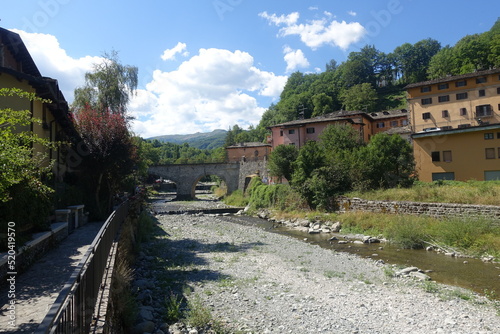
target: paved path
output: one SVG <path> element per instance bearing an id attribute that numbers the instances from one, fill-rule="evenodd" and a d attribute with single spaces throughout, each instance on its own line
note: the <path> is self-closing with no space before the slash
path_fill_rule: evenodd
<path id="1" fill-rule="evenodd" d="M 8 323 L 7 310 L 9 300 L 7 287 L 0 288 L 0 303 L 1 307 L 0 318 L 0 333 L 32 333 L 43 319 L 62 288 L 94 239 L 102 225 L 102 223 L 89 223 L 77 229 L 65 239 L 61 243 L 58 247 L 50 251 L 24 273 L 17 276 L 16 285 L 16 328 L 10 327 Z"/>

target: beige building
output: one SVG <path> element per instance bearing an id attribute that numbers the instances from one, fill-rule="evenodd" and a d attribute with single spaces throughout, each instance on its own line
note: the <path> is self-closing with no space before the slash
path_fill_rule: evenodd
<path id="1" fill-rule="evenodd" d="M 494 69 L 407 85 L 408 101 L 409 107 L 415 158 L 418 176 L 421 181 L 428 182 L 438 180 L 495 180 L 500 178 L 500 69 Z"/>
<path id="2" fill-rule="evenodd" d="M 483 71 L 457 76 L 452 76 L 440 79 L 412 84 L 406 86 L 409 110 L 411 115 L 410 120 L 413 132 L 453 129 L 500 123 L 500 69 L 493 70 Z"/>
<path id="3" fill-rule="evenodd" d="M 267 160 L 271 150 L 271 145 L 263 143 L 255 142 L 248 142 L 244 143 L 240 143 L 230 146 L 226 148 L 227 155 L 227 159 L 229 162 L 250 161 L 260 161 Z"/>
<path id="4" fill-rule="evenodd" d="M 29 110 L 34 118 L 41 120 L 41 124 L 33 123 L 21 130 L 30 130 L 40 137 L 55 141 L 74 141 L 79 138 L 68 116 L 69 112 L 68 105 L 58 86 L 57 80 L 42 76 L 25 46 L 19 35 L 8 30 L 0 28 L 0 88 L 17 88 L 30 93 L 35 93 L 37 97 L 46 100 L 46 103 L 39 100 L 31 101 L 17 97 L 0 97 L 0 109 L 10 108 L 14 110 Z M 68 168 L 66 158 L 61 152 L 68 147 L 62 147 L 58 149 L 48 149 L 39 145 L 34 147 L 34 153 L 47 153 L 47 165 L 51 159 L 55 161 L 53 171 L 57 181 L 61 181 Z"/>

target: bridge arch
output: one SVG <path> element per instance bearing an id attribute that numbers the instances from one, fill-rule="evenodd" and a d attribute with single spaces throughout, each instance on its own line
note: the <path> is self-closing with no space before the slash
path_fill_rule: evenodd
<path id="1" fill-rule="evenodd" d="M 182 200 L 195 199 L 195 188 L 200 179 L 209 175 L 214 175 L 219 177 L 226 183 L 228 193 L 231 193 L 239 188 L 240 164 L 238 163 L 229 163 L 217 164 L 181 164 L 169 165 L 153 166 L 149 168 L 149 173 L 171 180 L 177 184 L 177 199 Z"/>

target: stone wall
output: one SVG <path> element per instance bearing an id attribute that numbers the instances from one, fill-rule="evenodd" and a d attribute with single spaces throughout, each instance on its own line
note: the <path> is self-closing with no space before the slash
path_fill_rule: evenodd
<path id="1" fill-rule="evenodd" d="M 339 198 L 338 201 L 339 212 L 358 211 L 381 213 L 408 214 L 409 215 L 425 215 L 438 218 L 449 217 L 485 217 L 495 219 L 500 223 L 500 206 L 441 203 L 426 203 L 414 202 L 392 201 L 381 201 L 365 200 L 358 198 Z"/>
<path id="2" fill-rule="evenodd" d="M 16 252 L 15 257 L 16 272 L 19 274 L 23 272 L 38 259 L 68 236 L 68 225 L 67 221 L 62 223 L 56 223 L 51 225 L 51 231 L 38 233 L 33 236 L 34 239 L 23 246 Z M 7 273 L 13 270 L 9 270 L 8 263 L 9 258 L 7 253 L 2 253 L 0 256 L 0 285 L 6 284 Z"/>
<path id="3" fill-rule="evenodd" d="M 248 176 L 255 175 L 259 175 L 263 179 L 269 178 L 267 167 L 267 159 L 256 161 L 241 161 L 240 163 L 239 178 L 239 182 L 238 189 L 245 190 L 245 180 Z"/>

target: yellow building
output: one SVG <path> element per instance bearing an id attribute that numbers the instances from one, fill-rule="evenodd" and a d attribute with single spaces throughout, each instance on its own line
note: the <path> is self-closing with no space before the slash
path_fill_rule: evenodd
<path id="1" fill-rule="evenodd" d="M 406 86 L 409 109 L 411 115 L 410 120 L 413 132 L 454 129 L 482 125 L 500 123 L 500 68 L 457 76 L 452 76 L 440 79 L 412 84 Z"/>
<path id="2" fill-rule="evenodd" d="M 420 180 L 426 182 L 441 180 L 458 180 L 462 181 L 471 180 L 500 180 L 500 124 L 487 125 L 444 131 L 419 132 L 413 135 L 414 155 L 416 163 L 416 171 Z"/>
<path id="3" fill-rule="evenodd" d="M 50 100 L 50 104 L 39 101 L 31 101 L 17 97 L 0 97 L 0 108 L 4 109 L 9 108 L 16 110 L 30 110 L 33 117 L 42 120 L 41 124 L 33 123 L 28 128 L 19 130 L 31 130 L 40 137 L 55 141 L 74 141 L 78 136 L 68 116 L 69 112 L 68 104 L 58 87 L 57 80 L 42 76 L 25 46 L 19 35 L 8 30 L 0 28 L 0 88 L 18 88 L 26 92 L 35 93 L 38 98 Z M 66 157 L 61 154 L 67 147 L 55 150 L 50 149 L 40 146 L 35 146 L 33 151 L 47 154 L 47 165 L 51 159 L 55 161 L 53 171 L 57 181 L 62 181 L 64 174 L 68 169 Z"/>
<path id="4" fill-rule="evenodd" d="M 407 86 L 408 101 L 416 165 L 418 176 L 421 181 L 428 182 L 442 179 L 449 180 L 491 180 L 500 179 L 500 68 L 457 76 L 452 76 L 440 79 L 412 84 Z"/>

